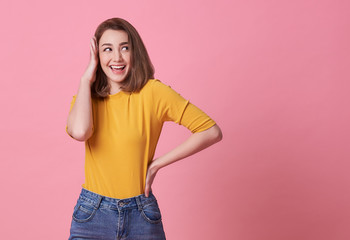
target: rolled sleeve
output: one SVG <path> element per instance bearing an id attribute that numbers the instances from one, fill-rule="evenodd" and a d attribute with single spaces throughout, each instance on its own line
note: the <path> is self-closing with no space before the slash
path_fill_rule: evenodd
<path id="1" fill-rule="evenodd" d="M 160 80 L 156 80 L 153 84 L 154 105 L 156 110 L 156 114 L 158 118 L 162 121 L 172 121 L 176 123 L 184 126 L 189 129 L 192 133 L 199 132 L 203 131 L 211 127 L 216 124 L 209 116 L 196 106 L 188 100 L 183 97 L 169 86 L 164 84 Z"/>

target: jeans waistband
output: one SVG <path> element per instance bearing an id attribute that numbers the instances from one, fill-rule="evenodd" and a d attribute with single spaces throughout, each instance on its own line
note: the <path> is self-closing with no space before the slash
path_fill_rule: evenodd
<path id="1" fill-rule="evenodd" d="M 121 199 L 113 198 L 101 195 L 88 190 L 84 188 L 83 187 L 79 196 L 79 199 L 86 201 L 87 201 L 92 204 L 95 208 L 99 208 L 100 206 L 119 209 L 128 208 L 137 208 L 142 211 L 143 206 L 151 202 L 156 201 L 156 199 L 151 190 L 149 193 L 149 197 L 147 197 L 143 194 L 134 197 Z"/>

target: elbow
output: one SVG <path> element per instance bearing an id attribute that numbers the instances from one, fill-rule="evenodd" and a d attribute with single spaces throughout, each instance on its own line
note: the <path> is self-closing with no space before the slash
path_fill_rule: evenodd
<path id="1" fill-rule="evenodd" d="M 92 133 L 92 131 L 76 130 L 70 130 L 68 127 L 67 131 L 69 135 L 73 138 L 78 141 L 82 141 L 81 142 L 88 140 L 91 137 Z"/>
<path id="2" fill-rule="evenodd" d="M 207 137 L 210 141 L 213 144 L 218 142 L 222 140 L 223 139 L 223 135 L 221 130 L 219 126 L 216 124 L 210 128 L 206 131 L 205 131 L 207 135 Z"/>
<path id="3" fill-rule="evenodd" d="M 214 128 L 213 133 L 213 138 L 215 142 L 218 142 L 222 140 L 223 139 L 223 135 L 221 129 L 216 125 L 214 125 L 213 128 Z"/>
<path id="4" fill-rule="evenodd" d="M 219 129 L 218 140 L 218 142 L 222 140 L 223 139 L 223 135 L 221 129 Z"/>

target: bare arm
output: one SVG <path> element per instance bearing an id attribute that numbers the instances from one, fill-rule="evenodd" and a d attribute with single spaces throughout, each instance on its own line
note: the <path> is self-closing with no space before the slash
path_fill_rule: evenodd
<path id="1" fill-rule="evenodd" d="M 67 123 L 68 128 L 67 129 L 68 133 L 75 139 L 79 141 L 84 141 L 88 139 L 92 134 L 92 128 L 93 124 L 92 115 L 91 93 L 90 86 L 89 82 L 85 81 L 81 78 L 80 84 L 74 105 L 68 116 Z"/>
<path id="2" fill-rule="evenodd" d="M 96 41 L 93 37 L 90 42 L 90 61 L 88 66 L 84 74 L 81 79 L 78 91 L 74 105 L 68 116 L 67 123 L 67 133 L 75 139 L 79 141 L 86 141 L 92 135 L 93 131 L 92 105 L 91 100 L 91 85 L 95 80 L 95 75 L 97 67 L 98 62 L 97 51 L 98 53 Z"/>
<path id="3" fill-rule="evenodd" d="M 220 128 L 216 124 L 208 129 L 204 131 L 197 133 L 192 134 L 187 140 L 173 149 L 171 151 L 156 159 L 149 165 L 146 180 L 145 193 L 147 197 L 148 197 L 154 178 L 158 170 L 170 164 L 187 157 L 192 155 L 210 146 L 222 140 L 223 136 Z"/>

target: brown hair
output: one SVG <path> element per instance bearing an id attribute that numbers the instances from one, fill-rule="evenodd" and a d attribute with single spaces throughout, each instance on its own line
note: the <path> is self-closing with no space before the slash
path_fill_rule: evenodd
<path id="1" fill-rule="evenodd" d="M 131 68 L 125 80 L 121 82 L 121 90 L 128 92 L 137 92 L 141 90 L 148 80 L 154 78 L 154 68 L 152 64 L 146 49 L 142 40 L 136 29 L 128 22 L 126 20 L 119 18 L 111 18 L 101 23 L 97 28 L 95 32 L 95 36 L 97 41 L 98 46 L 101 37 L 106 30 L 110 29 L 117 30 L 121 30 L 125 31 L 128 35 L 129 47 L 131 51 Z M 101 97 L 103 98 L 108 96 L 110 91 L 110 85 L 105 74 L 102 69 L 99 63 L 96 72 L 96 79 L 91 87 L 92 95 L 96 97 Z"/>

